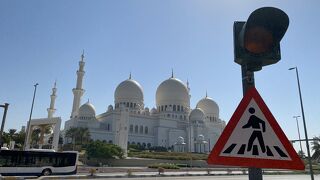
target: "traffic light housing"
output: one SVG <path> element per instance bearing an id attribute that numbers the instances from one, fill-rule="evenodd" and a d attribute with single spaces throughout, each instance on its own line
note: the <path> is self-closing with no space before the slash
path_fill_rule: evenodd
<path id="1" fill-rule="evenodd" d="M 276 63 L 281 59 L 280 42 L 286 31 L 288 27 L 289 23 L 289 19 L 288 15 L 281 10 L 276 8 L 270 7 L 264 7 L 258 9 L 251 13 L 247 21 L 246 22 L 240 21 L 235 22 L 233 31 L 234 33 L 234 48 L 235 62 L 241 65 L 246 65 L 250 71 L 257 71 L 262 69 L 262 67 L 268 65 Z"/>

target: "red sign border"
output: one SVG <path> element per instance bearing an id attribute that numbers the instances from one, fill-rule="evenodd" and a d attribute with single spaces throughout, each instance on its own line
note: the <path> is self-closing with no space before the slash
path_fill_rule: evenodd
<path id="1" fill-rule="evenodd" d="M 264 168 L 289 169 L 300 170 L 305 170 L 305 165 L 297 154 L 292 145 L 284 133 L 269 109 L 258 92 L 255 87 L 250 87 L 247 92 L 241 101 L 221 135 L 213 149 L 209 155 L 207 162 L 209 164 L 226 165 L 247 167 Z M 221 151 L 230 137 L 232 133 L 250 102 L 252 98 L 254 99 L 269 123 L 271 127 L 288 153 L 291 160 L 284 160 L 262 159 L 252 158 L 234 157 L 220 156 Z"/>

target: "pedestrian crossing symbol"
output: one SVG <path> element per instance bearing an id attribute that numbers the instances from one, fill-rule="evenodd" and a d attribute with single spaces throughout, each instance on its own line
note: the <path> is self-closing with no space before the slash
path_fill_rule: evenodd
<path id="1" fill-rule="evenodd" d="M 253 86 L 247 92 L 231 118 L 210 154 L 207 160 L 208 164 L 225 165 L 248 167 L 265 168 L 289 169 L 304 170 L 305 168 L 304 164 L 297 154 L 289 141 L 259 94 Z"/>

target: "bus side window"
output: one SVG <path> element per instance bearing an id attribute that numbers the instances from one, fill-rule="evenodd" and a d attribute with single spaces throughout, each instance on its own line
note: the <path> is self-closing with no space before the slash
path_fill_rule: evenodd
<path id="1" fill-rule="evenodd" d="M 6 167 L 8 163 L 8 160 L 9 156 L 7 155 L 4 155 L 0 156 L 0 167 L 3 166 L 1 167 Z"/>
<path id="2" fill-rule="evenodd" d="M 16 166 L 17 158 L 17 156 L 11 156 L 11 162 L 9 166 L 13 167 Z"/>

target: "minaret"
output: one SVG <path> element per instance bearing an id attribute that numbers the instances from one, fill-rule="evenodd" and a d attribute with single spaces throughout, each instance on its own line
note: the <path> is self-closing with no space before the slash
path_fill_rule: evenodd
<path id="1" fill-rule="evenodd" d="M 73 106 L 72 110 L 71 117 L 72 118 L 76 117 L 78 114 L 78 110 L 80 106 L 81 100 L 81 98 L 85 91 L 82 87 L 83 78 L 85 73 L 84 68 L 85 63 L 84 60 L 84 52 L 81 56 L 81 61 L 79 61 L 79 70 L 77 72 L 77 79 L 76 88 L 72 88 L 74 89 L 72 90 L 74 95 Z"/>
<path id="2" fill-rule="evenodd" d="M 189 99 L 191 99 L 190 88 L 188 78 L 187 80 L 187 84 L 186 82 L 187 86 L 187 87 L 189 95 Z"/>
<path id="3" fill-rule="evenodd" d="M 48 114 L 48 118 L 52 118 L 54 113 L 55 113 L 56 109 L 54 108 L 55 104 L 55 100 L 57 96 L 56 95 L 57 88 L 56 87 L 56 82 L 55 80 L 54 87 L 52 89 L 52 93 L 50 97 L 51 97 L 50 106 L 51 107 L 47 108 Z"/>
<path id="4" fill-rule="evenodd" d="M 187 83 L 186 81 L 188 91 L 190 94 L 190 88 L 188 79 L 187 78 Z"/>

